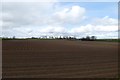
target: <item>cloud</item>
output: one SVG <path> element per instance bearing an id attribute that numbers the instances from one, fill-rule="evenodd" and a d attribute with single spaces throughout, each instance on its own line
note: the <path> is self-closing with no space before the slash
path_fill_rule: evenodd
<path id="1" fill-rule="evenodd" d="M 111 33 L 109 36 L 113 33 L 114 35 L 116 33 L 117 36 L 118 32 L 117 34 L 118 28 L 118 26 L 102 26 L 96 25 L 98 26 L 89 24 L 87 25 L 74 28 L 71 29 L 70 33 L 77 34 L 86 35 L 84 36 L 90 35 L 94 35 L 99 34 L 100 36 L 102 32 L 103 35 L 104 33 L 104 37 L 106 37 L 109 35 L 105 36 L 105 35 L 110 33 Z"/>
<path id="2" fill-rule="evenodd" d="M 54 27 L 51 26 L 47 27 L 46 27 L 40 30 L 40 32 L 47 33 L 62 33 L 66 32 L 65 28 L 63 27 L 56 27 L 58 26 Z"/>
<path id="3" fill-rule="evenodd" d="M 117 19 L 111 18 L 110 18 L 107 16 L 105 16 L 105 17 L 97 19 L 96 19 L 92 22 L 91 23 L 84 26 L 82 26 L 76 27 L 71 30 L 71 32 L 76 33 L 76 32 L 79 33 L 92 32 L 111 32 L 118 31 L 118 23 Z"/>
<path id="4" fill-rule="evenodd" d="M 105 17 L 94 20 L 95 21 L 91 23 L 86 25 L 82 26 L 75 27 L 70 30 L 70 33 L 73 33 L 75 36 L 76 34 L 82 36 L 80 35 L 84 36 L 91 35 L 95 35 L 99 37 L 100 38 L 117 38 L 118 36 L 118 23 L 117 19 L 111 18 L 110 19 L 107 15 L 107 18 L 105 15 Z"/>
<path id="5" fill-rule="evenodd" d="M 2 0 L 2 2 L 50 2 L 48 1 L 59 2 L 57 1 L 62 2 L 119 2 L 119 0 L 83 0 L 85 1 L 81 0 L 56 0 L 58 1 L 54 0 Z"/>
<path id="6" fill-rule="evenodd" d="M 58 0 L 2 0 L 2 2 L 58 2 Z"/>
<path id="7" fill-rule="evenodd" d="M 55 36 L 61 36 L 59 35 L 66 36 L 75 35 L 76 37 L 80 37 L 90 35 L 95 35 L 101 37 L 116 37 L 117 35 L 118 26 L 117 25 L 117 19 L 112 18 L 108 16 L 102 17 L 104 18 L 98 18 L 100 17 L 93 19 L 95 18 L 91 19 L 89 17 L 89 20 L 91 21 L 87 22 L 86 21 L 86 17 L 88 16 L 84 15 L 87 13 L 87 9 L 84 7 L 79 6 L 81 5 L 73 5 L 69 6 L 65 5 L 64 6 L 57 2 L 51 2 L 51 0 L 49 2 L 31 3 L 15 3 L 17 2 L 11 3 L 13 2 L 7 3 L 3 3 L 2 8 L 3 6 L 2 14 L 4 15 L 0 16 L 0 23 L 4 23 L 1 25 L 3 29 L 2 32 L 3 33 L 2 35 L 11 37 L 15 35 L 17 37 L 31 37 L 33 36 L 38 37 L 46 35 Z M 86 23 L 85 24 L 81 23 L 84 22 L 85 21 Z"/>
<path id="8" fill-rule="evenodd" d="M 78 6 L 73 6 L 70 8 L 64 8 L 63 10 L 59 11 L 54 14 L 58 21 L 65 23 L 74 23 L 81 22 L 79 21 L 85 18 L 85 16 L 84 15 L 86 11 L 85 8 Z"/>
<path id="9" fill-rule="evenodd" d="M 38 3 L 3 3 L 3 9 L 2 14 L 3 12 L 2 18 L 3 24 L 4 22 L 3 28 L 6 28 L 6 25 L 8 29 L 10 26 L 15 27 L 21 27 L 27 25 L 36 25 L 34 26 L 38 25 L 42 25 L 47 23 L 46 22 L 50 15 L 48 14 L 51 14 L 53 10 L 52 8 L 53 8 L 55 3 L 51 2 L 42 2 Z"/>
<path id="10" fill-rule="evenodd" d="M 59 3 L 53 2 L 48 2 L 32 3 L 15 3 L 17 2 L 13 3 L 12 2 L 10 3 L 3 3 L 2 8 L 3 6 L 2 17 L 1 22 L 3 22 L 2 29 L 3 27 L 3 31 L 8 30 L 13 30 L 13 29 L 15 30 L 19 28 L 20 31 L 17 30 L 19 34 L 23 30 L 27 32 L 23 27 L 26 28 L 36 29 L 36 32 L 39 26 L 39 29 L 43 28 L 42 30 L 37 33 L 44 31 L 42 32 L 56 32 L 54 33 L 59 32 L 57 33 L 64 32 L 61 30 L 64 30 L 64 24 L 60 22 L 65 21 L 67 21 L 65 22 L 71 23 L 71 21 L 76 21 L 80 18 L 81 19 L 84 14 L 85 10 L 85 9 L 79 6 L 74 6 L 67 8 L 70 10 L 67 14 L 66 10 L 64 14 L 64 10 L 67 9 L 63 7 L 62 9 L 59 7 L 58 6 Z M 55 16 L 56 15 L 59 13 L 60 14 L 62 14 L 62 12 L 58 10 L 60 9 L 63 10 L 63 15 L 66 15 L 61 18 L 64 18 L 59 21 L 57 20 L 60 19 L 61 15 Z M 61 26 L 63 27 L 58 27 Z M 7 31 L 10 32 L 12 31 Z M 56 6 L 57 4 L 57 8 Z"/>
<path id="11" fill-rule="evenodd" d="M 102 18 L 98 18 L 94 20 L 93 24 L 96 25 L 102 25 L 106 26 L 111 25 L 118 25 L 118 20 L 113 18 L 108 17 L 110 16 L 106 16 Z"/>

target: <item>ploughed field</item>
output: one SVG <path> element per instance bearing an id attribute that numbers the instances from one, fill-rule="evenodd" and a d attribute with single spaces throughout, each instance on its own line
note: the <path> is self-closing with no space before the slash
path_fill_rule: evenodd
<path id="1" fill-rule="evenodd" d="M 2 45 L 2 64 L 3 70 L 2 68 L 3 73 L 2 74 L 3 78 L 117 78 L 118 72 L 118 43 L 110 42 L 106 42 L 86 41 L 79 41 L 59 40 L 3 40 Z"/>

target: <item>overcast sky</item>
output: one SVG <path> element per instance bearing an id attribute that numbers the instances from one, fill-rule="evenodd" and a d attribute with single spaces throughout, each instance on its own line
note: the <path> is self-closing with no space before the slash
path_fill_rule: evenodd
<path id="1" fill-rule="evenodd" d="M 118 13 L 118 3 L 116 2 L 68 2 L 50 1 L 48 2 L 4 2 L 3 1 L 1 10 L 2 16 L 0 16 L 0 23 L 2 27 L 2 34 L 0 34 L 0 36 L 9 37 L 14 37 L 12 36 L 21 37 L 30 37 L 35 36 L 33 37 L 48 36 L 70 36 L 83 37 L 88 35 L 91 36 L 93 35 L 98 37 L 96 38 L 117 38 L 118 36 L 118 19 L 117 21 Z"/>

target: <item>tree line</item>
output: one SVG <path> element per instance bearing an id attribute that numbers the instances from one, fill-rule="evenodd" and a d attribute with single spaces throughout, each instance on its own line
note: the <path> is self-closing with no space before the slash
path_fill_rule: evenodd
<path id="1" fill-rule="evenodd" d="M 88 36 L 81 38 L 77 39 L 79 38 L 73 37 L 69 37 L 71 36 L 65 37 L 63 36 L 62 38 L 61 35 L 58 39 L 58 37 L 53 37 L 53 36 L 49 38 L 44 37 L 42 38 L 33 37 L 29 38 L 23 38 L 26 39 L 53 39 L 66 40 L 75 40 L 88 41 L 93 41 L 97 39 L 97 37 L 95 36 Z M 3 37 L 2 39 L 5 40 L 13 40 L 11 39 L 15 40 L 13 39 L 19 39 L 14 36 L 11 38 L 4 37 L 6 38 Z M 21 37 L 21 39 L 22 39 L 22 38 Z"/>

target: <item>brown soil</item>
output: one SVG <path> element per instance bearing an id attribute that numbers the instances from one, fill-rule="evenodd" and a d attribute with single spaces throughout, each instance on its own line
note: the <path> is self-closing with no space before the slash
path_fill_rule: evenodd
<path id="1" fill-rule="evenodd" d="M 2 58 L 3 65 L 2 63 L 3 71 L 3 78 L 116 78 L 118 73 L 118 45 L 117 43 L 109 42 L 105 42 L 85 41 L 79 41 L 59 40 L 8 40 L 2 42 Z"/>

